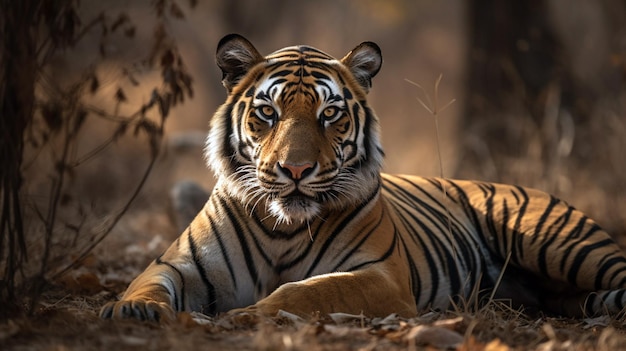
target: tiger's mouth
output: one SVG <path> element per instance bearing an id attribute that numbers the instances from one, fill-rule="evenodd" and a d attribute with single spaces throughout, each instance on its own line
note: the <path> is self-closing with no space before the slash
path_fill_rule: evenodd
<path id="1" fill-rule="evenodd" d="M 275 197 L 270 202 L 269 208 L 273 215 L 275 215 L 280 222 L 291 223 L 300 223 L 311 220 L 320 213 L 321 205 L 316 198 L 302 193 L 300 190 L 296 189 L 286 195 Z"/>
<path id="2" fill-rule="evenodd" d="M 297 188 L 291 192 L 281 197 L 283 199 L 290 201 L 302 199 L 309 199 L 313 201 L 317 200 L 312 196 L 307 195 L 305 194 Z"/>

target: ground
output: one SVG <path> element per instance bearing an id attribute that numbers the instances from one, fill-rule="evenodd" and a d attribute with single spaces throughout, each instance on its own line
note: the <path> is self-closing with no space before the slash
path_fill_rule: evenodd
<path id="1" fill-rule="evenodd" d="M 428 312 L 408 320 L 392 316 L 382 319 L 368 319 L 361 316 L 341 315 L 326 316 L 305 321 L 286 315 L 269 320 L 248 315 L 208 318 L 200 316 L 195 318 L 188 314 L 181 314 L 176 322 L 165 326 L 133 321 L 108 321 L 99 319 L 96 314 L 100 305 L 111 298 L 110 293 L 102 292 L 92 296 L 78 295 L 59 289 L 46 295 L 41 308 L 34 316 L 12 319 L 0 326 L 0 349 L 5 350 L 143 350 L 192 349 L 199 345 L 208 350 L 501 350 L 615 350 L 626 348 L 626 336 L 618 321 L 603 317 L 595 319 L 571 320 L 540 316 L 531 318 L 495 305 L 477 312 Z"/>
<path id="2" fill-rule="evenodd" d="M 170 217 L 155 209 L 155 213 L 148 214 L 144 211 L 133 211 L 114 233 L 80 265 L 50 286 L 45 292 L 33 315 L 13 318 L 0 324 L 0 350 L 141 350 L 194 349 L 200 345 L 207 350 L 496 350 L 613 350 L 626 348 L 626 331 L 623 320 L 606 317 L 579 319 L 566 319 L 540 315 L 531 316 L 509 308 L 503 303 L 496 303 L 477 309 L 466 306 L 458 306 L 452 311 L 441 312 L 425 311 L 414 318 L 406 319 L 392 315 L 385 318 L 370 319 L 360 316 L 337 314 L 329 316 L 318 316 L 306 321 L 285 313 L 271 319 L 250 315 L 208 317 L 201 315 L 179 314 L 178 320 L 168 325 L 159 325 L 135 321 L 119 321 L 101 320 L 96 313 L 105 302 L 113 300 L 156 254 L 164 248 L 172 238 L 158 233 L 150 237 L 128 236 L 126 230 L 133 231 L 133 225 L 143 228 L 151 226 L 161 228 L 163 232 L 174 231 Z"/>

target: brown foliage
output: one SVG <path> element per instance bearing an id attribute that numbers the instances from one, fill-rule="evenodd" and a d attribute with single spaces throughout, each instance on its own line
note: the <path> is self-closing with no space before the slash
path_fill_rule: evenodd
<path id="1" fill-rule="evenodd" d="M 3 45 L 0 55 L 0 87 L 1 133 L 0 155 L 3 166 L 0 170 L 0 267 L 3 277 L 0 281 L 0 302 L 3 306 L 0 317 L 5 317 L 24 308 L 31 313 L 48 281 L 63 277 L 67 281 L 67 271 L 85 258 L 96 245 L 103 240 L 132 203 L 145 181 L 158 155 L 165 122 L 172 108 L 192 96 L 192 80 L 174 43 L 162 23 L 170 18 L 180 19 L 185 16 L 176 1 L 162 0 L 154 3 L 158 18 L 152 49 L 142 63 L 145 68 L 159 68 L 163 82 L 151 90 L 150 99 L 133 112 L 120 113 L 120 105 L 132 102 L 121 86 L 114 92 L 112 108 L 100 108 L 88 102 L 87 97 L 98 93 L 102 86 L 96 71 L 98 64 L 110 57 L 106 43 L 119 30 L 126 40 L 133 40 L 136 26 L 125 12 L 113 18 L 103 12 L 88 20 L 81 18 L 79 3 L 75 1 L 25 0 L 20 1 L 3 1 L 1 14 L 3 26 L 0 35 Z M 76 200 L 67 187 L 77 176 L 76 169 L 99 154 L 126 135 L 129 128 L 133 131 L 132 137 L 147 140 L 150 152 L 150 161 L 138 183 L 121 209 L 96 225 L 97 230 L 86 231 L 87 212 L 81 203 L 76 204 L 76 217 L 68 220 L 60 217 L 59 208 Z M 49 75 L 51 60 L 62 56 L 87 37 L 98 36 L 99 29 L 99 57 L 76 79 L 61 83 Z M 22 191 L 24 184 L 32 183 L 30 166 L 45 156 L 49 158 L 46 174 L 49 197 L 44 203 L 33 201 Z M 87 124 L 95 120 L 107 121 L 113 125 L 109 137 L 88 152 L 79 149 L 80 138 Z M 135 86 L 140 84 L 132 68 L 122 67 L 123 75 Z M 59 231 L 73 233 L 69 240 L 58 236 Z M 82 275 L 76 279 L 92 279 L 90 275 Z M 24 163 L 26 151 L 31 159 Z M 27 223 L 24 219 L 27 211 L 30 215 Z M 161 11 L 166 6 L 170 11 Z"/>

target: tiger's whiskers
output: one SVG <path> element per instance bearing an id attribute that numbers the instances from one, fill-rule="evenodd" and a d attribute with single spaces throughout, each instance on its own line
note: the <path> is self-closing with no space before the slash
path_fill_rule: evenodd
<path id="1" fill-rule="evenodd" d="M 310 222 L 308 219 L 306 220 L 307 228 L 311 242 L 315 241 L 313 239 L 310 223 Z"/>

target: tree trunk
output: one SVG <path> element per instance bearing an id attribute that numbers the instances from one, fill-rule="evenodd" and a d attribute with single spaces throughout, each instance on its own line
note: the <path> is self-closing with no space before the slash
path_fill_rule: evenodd
<path id="1" fill-rule="evenodd" d="M 22 222 L 20 195 L 22 180 L 21 169 L 24 145 L 24 132 L 33 117 L 35 76 L 37 71 L 35 43 L 32 26 L 37 9 L 37 1 L 23 0 L 19 1 L 3 0 L 1 14 L 2 24 L 0 38 L 2 49 L 0 53 L 0 131 L 0 170 L 0 266 L 3 270 L 0 282 L 0 301 L 7 303 L 15 300 L 15 285 L 19 269 L 26 258 L 26 247 Z M 5 314 L 10 312 L 12 306 L 4 306 L 0 310 Z"/>
<path id="2" fill-rule="evenodd" d="M 511 162 L 528 157 L 538 160 L 544 165 L 553 162 L 555 144 L 561 137 L 553 138 L 554 133 L 561 134 L 558 116 L 559 106 L 572 105 L 572 80 L 562 47 L 549 22 L 546 0 L 512 1 L 486 0 L 470 0 L 468 10 L 469 47 L 467 65 L 466 96 L 462 128 L 466 144 L 455 176 L 466 178 L 476 178 L 494 181 L 512 181 L 501 173 L 511 167 Z M 538 171 L 534 176 L 545 177 L 548 167 Z"/>

